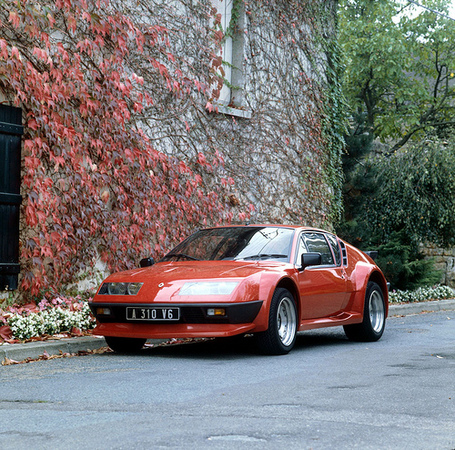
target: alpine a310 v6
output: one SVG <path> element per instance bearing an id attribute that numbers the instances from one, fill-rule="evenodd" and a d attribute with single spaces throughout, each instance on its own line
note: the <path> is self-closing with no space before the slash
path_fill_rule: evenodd
<path id="1" fill-rule="evenodd" d="M 89 306 L 98 321 L 94 333 L 105 336 L 107 343 L 115 352 L 133 352 L 139 350 L 149 338 L 181 338 L 224 337 L 252 334 L 263 352 L 269 354 L 285 354 L 293 348 L 298 331 L 342 325 L 348 338 L 363 341 L 376 341 L 382 336 L 388 311 L 388 296 L 387 283 L 381 271 L 370 256 L 345 242 L 330 232 L 306 227 L 278 225 L 248 225 L 210 228 L 198 231 L 186 239 L 156 263 L 150 258 L 142 259 L 140 268 L 112 274 L 104 281 Z"/>

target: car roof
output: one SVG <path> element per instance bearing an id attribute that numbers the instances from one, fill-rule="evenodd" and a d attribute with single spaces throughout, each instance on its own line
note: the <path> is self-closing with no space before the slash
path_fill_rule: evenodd
<path id="1" fill-rule="evenodd" d="M 233 228 L 238 227 L 269 227 L 284 228 L 288 228 L 305 231 L 314 231 L 326 233 L 335 234 L 326 230 L 321 229 L 313 227 L 304 226 L 288 224 L 278 224 L 258 223 L 256 224 L 250 223 L 246 224 L 238 224 L 224 225 L 212 227 L 207 227 L 206 229 L 228 228 L 231 227 Z"/>

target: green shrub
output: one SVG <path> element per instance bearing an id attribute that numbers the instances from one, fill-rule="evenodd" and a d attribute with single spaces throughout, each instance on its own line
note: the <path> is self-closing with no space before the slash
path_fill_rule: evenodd
<path id="1" fill-rule="evenodd" d="M 388 242 L 378 247 L 378 254 L 377 263 L 390 283 L 393 289 L 412 290 L 425 286 L 432 286 L 441 281 L 442 273 L 434 268 L 434 259 L 426 259 L 419 251 L 417 245 L 408 238 L 406 233 L 403 229 L 402 231 L 392 233 Z"/>

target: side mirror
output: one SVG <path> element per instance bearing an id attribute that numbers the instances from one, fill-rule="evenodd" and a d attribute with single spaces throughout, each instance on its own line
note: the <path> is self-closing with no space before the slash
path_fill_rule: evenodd
<path id="1" fill-rule="evenodd" d="M 149 267 L 155 264 L 155 262 L 153 258 L 152 257 L 148 257 L 148 258 L 141 259 L 139 265 L 140 263 L 140 267 L 144 268 L 145 267 Z"/>
<path id="2" fill-rule="evenodd" d="M 304 269 L 309 266 L 314 266 L 321 265 L 322 263 L 322 257 L 320 253 L 312 252 L 308 252 L 310 253 L 303 253 L 301 259 L 301 270 L 305 270 Z"/>

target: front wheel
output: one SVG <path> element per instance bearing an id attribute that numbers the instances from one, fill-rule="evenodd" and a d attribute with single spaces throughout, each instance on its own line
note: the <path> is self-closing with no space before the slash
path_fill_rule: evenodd
<path id="1" fill-rule="evenodd" d="M 105 336 L 106 343 L 111 349 L 118 353 L 122 353 L 126 354 L 135 353 L 139 351 L 144 345 L 147 339 L 137 338 L 126 338 Z"/>
<path id="2" fill-rule="evenodd" d="M 344 330 L 347 337 L 352 340 L 358 341 L 371 342 L 379 340 L 384 332 L 386 316 L 386 311 L 383 293 L 378 284 L 374 282 L 368 282 L 365 298 L 363 323 L 344 326 Z"/>
<path id="3" fill-rule="evenodd" d="M 288 353 L 293 347 L 295 343 L 297 332 L 297 311 L 294 299 L 291 293 L 287 289 L 277 288 L 273 296 L 270 307 L 268 329 L 265 331 L 256 335 L 257 342 L 260 349 L 264 354 L 278 355 Z"/>

